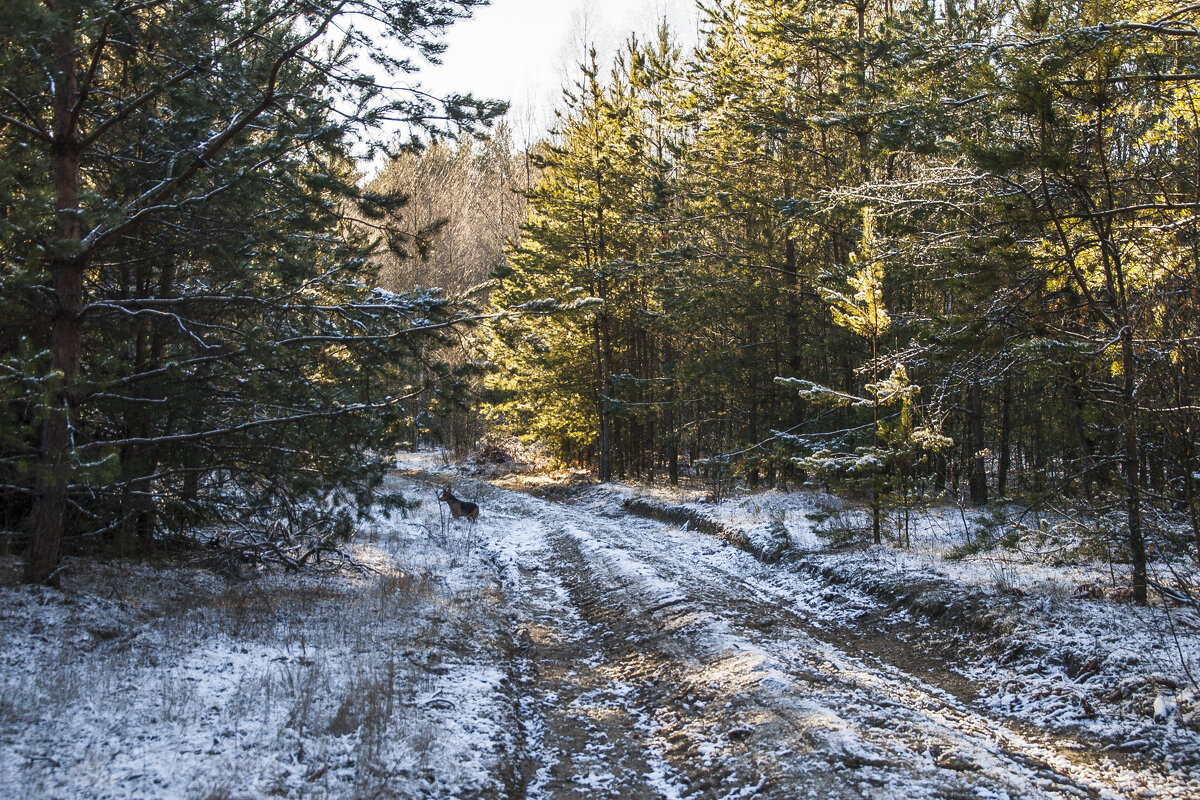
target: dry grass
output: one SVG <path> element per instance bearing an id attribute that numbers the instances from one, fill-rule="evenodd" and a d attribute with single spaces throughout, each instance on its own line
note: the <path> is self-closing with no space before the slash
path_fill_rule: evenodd
<path id="1" fill-rule="evenodd" d="M 438 577 L 448 565 L 472 565 L 472 542 L 448 527 L 440 543 L 410 525 L 402 542 L 382 526 L 363 543 L 379 572 L 369 576 L 306 576 L 270 574 L 235 581 L 198 569 L 120 562 L 67 562 L 60 591 L 16 586 L 20 564 L 0 558 L 0 656 L 31 667 L 4 670 L 0 677 L 0 768 L 0 782 L 19 781 L 28 796 L 90 796 L 83 786 L 130 785 L 132 797 L 160 797 L 168 786 L 178 796 L 208 800 L 266 795 L 347 798 L 436 796 L 441 785 L 483 785 L 491 776 L 464 776 L 461 757 L 444 742 L 463 683 L 481 658 L 499 664 L 505 654 L 496 608 L 500 598 L 490 579 L 452 589 Z M 75 781 L 76 791 L 49 789 L 64 780 Z M 438 520 L 428 513 L 416 524 L 435 529 Z"/>

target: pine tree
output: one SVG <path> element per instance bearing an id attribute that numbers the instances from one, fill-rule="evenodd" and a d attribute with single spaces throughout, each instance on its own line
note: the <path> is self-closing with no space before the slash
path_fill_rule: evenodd
<path id="1" fill-rule="evenodd" d="M 372 36 L 339 23 L 362 15 L 376 21 L 379 39 L 432 56 L 440 47 L 431 37 L 476 3 L 460 2 L 203 2 L 161 5 L 75 0 L 40 4 L 25 0 L 5 5 L 2 66 L 8 91 L 0 106 L 0 149 L 20 155 L 1 177 L 12 214 L 2 239 L 4 298 L 19 297 L 18 320 L 0 347 L 10 366 L 4 399 L 21 432 L 4 443 L 6 517 L 28 513 L 30 536 L 25 578 L 36 583 L 53 576 L 65 536 L 132 534 L 148 547 L 156 531 L 198 521 L 263 525 L 282 517 L 291 531 L 345 531 L 345 515 L 368 507 L 382 464 L 366 445 L 388 441 L 407 394 L 388 384 L 393 365 L 410 356 L 455 312 L 438 298 L 373 294 L 364 256 L 368 243 L 344 235 L 343 217 L 358 192 L 348 163 L 350 138 L 392 118 L 418 131 L 435 110 L 420 94 L 391 94 L 352 67 L 358 52 L 399 74 L 415 67 L 372 48 Z M 452 98 L 438 114 L 468 124 L 501 110 L 466 97 Z"/>
<path id="2" fill-rule="evenodd" d="M 560 312 L 543 320 L 507 319 L 494 326 L 500 346 L 494 356 L 500 367 L 491 382 L 501 399 L 494 412 L 509 427 L 551 442 L 559 455 L 587 461 L 594 452 L 601 480 L 630 471 L 648 475 L 660 405 L 674 402 L 659 392 L 664 351 L 657 338 L 671 334 L 660 325 L 662 298 L 654 292 L 669 264 L 658 255 L 671 249 L 673 212 L 670 186 L 673 148 L 663 83 L 673 79 L 674 48 L 665 27 L 656 42 L 644 45 L 633 38 L 614 65 L 608 81 L 602 83 L 594 52 L 568 100 L 556 141 L 535 154 L 540 178 L 528 195 L 529 218 L 494 299 L 504 308 L 521 308 L 532 302 L 551 301 Z"/>
<path id="3" fill-rule="evenodd" d="M 1146 371 L 1171 370 L 1164 362 L 1152 367 L 1154 349 L 1143 346 L 1152 333 L 1164 275 L 1145 256 L 1161 245 L 1155 230 L 1180 222 L 1172 187 L 1180 173 L 1175 145 L 1157 138 L 1177 83 L 1166 76 L 1179 68 L 1177 41 L 1169 23 L 1157 23 L 1163 11 L 1139 4 L 1103 3 L 1081 5 L 1040 2 L 1027 6 L 1011 36 L 1033 39 L 1032 47 L 1003 47 L 1005 58 L 984 68 L 994 91 L 983 133 L 964 148 L 981 170 L 996 178 L 997 203 L 1039 243 L 1029 249 L 1030 261 L 1050 295 L 1070 302 L 1069 309 L 1046 309 L 1045 323 L 1057 331 L 1052 341 L 1072 392 L 1064 410 L 1080 424 L 1089 383 L 1109 383 L 1105 394 L 1118 399 L 1110 421 L 1118 435 L 1110 444 L 1122 465 L 1127 547 L 1132 563 L 1134 596 L 1146 603 L 1147 566 L 1143 511 L 1146 412 L 1142 401 Z M 1077 433 L 1086 492 L 1095 476 L 1090 465 L 1092 441 Z"/>

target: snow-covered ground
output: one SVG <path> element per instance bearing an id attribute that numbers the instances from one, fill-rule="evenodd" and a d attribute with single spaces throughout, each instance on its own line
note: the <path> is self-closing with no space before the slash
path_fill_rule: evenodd
<path id="1" fill-rule="evenodd" d="M 504 773 L 520 730 L 509 684 L 509 637 L 495 576 L 462 535 L 442 525 L 432 500 L 414 518 L 383 521 L 365 530 L 354 546 L 355 556 L 377 573 L 328 577 L 278 573 L 231 581 L 196 568 L 70 562 L 60 590 L 14 586 L 15 562 L 7 562 L 0 602 L 0 798 L 99 798 L 394 797 L 504 796 L 512 776 Z"/>
<path id="2" fill-rule="evenodd" d="M 71 563 L 61 590 L 16 586 L 14 561 L 0 570 L 0 796 L 40 798 L 669 798 L 1200 797 L 1195 699 L 1200 619 L 1184 609 L 1142 608 L 1077 594 L 1074 587 L 1103 585 L 1106 571 L 1083 564 L 1053 567 L 1027 553 L 993 550 L 947 561 L 972 521 L 956 509 L 918 514 L 909 551 L 888 547 L 835 551 L 821 533 L 858 513 L 825 494 L 772 492 L 708 503 L 686 493 L 628 487 L 576 489 L 559 503 L 478 481 L 436 455 L 405 456 L 393 487 L 419 504 L 413 512 L 365 527 L 353 552 L 375 572 L 328 577 L 275 573 L 228 581 L 196 567 Z M 631 515 L 625 501 L 635 498 L 690 510 L 754 541 L 787 538 L 787 556 L 772 565 L 690 525 Z M 450 518 L 435 496 L 444 485 L 482 508 L 477 526 Z M 553 497 L 551 480 L 534 486 Z"/>
<path id="3" fill-rule="evenodd" d="M 1148 609 L 1112 599 L 1128 595 L 1115 587 L 1128 584 L 1127 569 L 1071 554 L 1079 545 L 1071 530 L 1076 524 L 1052 515 L 1032 515 L 1015 507 L 977 511 L 942 505 L 909 513 L 908 546 L 834 547 L 840 531 L 869 528 L 868 513 L 821 492 L 763 492 L 707 503 L 697 491 L 619 486 L 592 490 L 591 495 L 611 512 L 637 498 L 676 508 L 745 533 L 750 551 L 777 546 L 781 534 L 790 548 L 782 568 L 806 571 L 837 587 L 853 587 L 883 608 L 871 620 L 926 632 L 926 646 L 938 643 L 957 651 L 949 666 L 974 682 L 983 702 L 1000 713 L 1048 728 L 1083 730 L 1112 748 L 1153 753 L 1168 763 L 1189 755 L 1200 761 L 1200 688 L 1200 617 L 1195 608 L 1157 599 Z M 999 538 L 1019 523 L 1027 533 L 1016 546 L 977 547 L 986 537 Z M 1186 571 L 1195 586 L 1195 566 L 1151 565 L 1151 573 L 1166 585 L 1174 572 Z M 889 540 L 898 542 L 904 521 L 895 510 L 887 516 Z M 930 621 L 947 623 L 931 631 Z"/>

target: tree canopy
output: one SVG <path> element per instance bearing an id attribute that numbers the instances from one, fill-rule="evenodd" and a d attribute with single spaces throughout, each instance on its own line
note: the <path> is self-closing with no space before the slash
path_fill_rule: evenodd
<path id="1" fill-rule="evenodd" d="M 0 515 L 8 532 L 28 520 L 27 580 L 51 578 L 65 542 L 108 540 L 130 550 L 149 548 L 163 532 L 219 522 L 271 540 L 304 537 L 319 543 L 348 530 L 347 520 L 368 507 L 410 406 L 432 377 L 413 382 L 412 366 L 463 313 L 434 291 L 403 295 L 379 290 L 371 254 L 379 237 L 364 234 L 356 219 L 380 218 L 398 199 L 360 189 L 354 152 L 478 126 L 504 110 L 500 105 L 458 95 L 439 102 L 408 87 L 408 75 L 441 50 L 437 35 L 480 0 L 202 0 L 186 3 L 113 0 L 15 0 L 3 4 L 0 115 L 0 364 Z"/>
<path id="2" fill-rule="evenodd" d="M 504 329 L 508 393 L 501 417 L 607 474 L 647 476 L 684 456 L 715 479 L 734 470 L 753 483 L 871 470 L 871 497 L 956 494 L 975 504 L 1018 494 L 1032 503 L 1085 501 L 1120 519 L 1136 597 L 1146 601 L 1148 538 L 1161 550 L 1200 544 L 1195 488 L 1198 204 L 1200 5 L 1104 0 L 933 2 L 927 0 L 714 0 L 706 3 L 702 41 L 691 57 L 672 56 L 668 30 L 659 43 L 632 42 L 603 82 L 600 66 L 585 64 L 530 198 L 530 219 L 501 284 L 501 303 L 545 295 L 577 302 L 552 330 L 516 321 Z"/>

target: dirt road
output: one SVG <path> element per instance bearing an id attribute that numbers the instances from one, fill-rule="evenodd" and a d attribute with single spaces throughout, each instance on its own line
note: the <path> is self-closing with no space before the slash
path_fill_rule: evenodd
<path id="1" fill-rule="evenodd" d="M 927 680 L 860 651 L 862 616 L 871 601 L 842 596 L 830 601 L 827 587 L 782 566 L 767 566 L 711 537 L 626 515 L 583 501 L 555 503 L 477 483 L 470 494 L 484 506 L 476 535 L 501 577 L 517 644 L 523 752 L 515 754 L 513 795 L 531 798 L 1002 798 L 1135 796 L 1146 790 L 1147 772 L 1130 769 L 1066 738 L 1021 729 L 1009 721 L 992 717 L 937 685 L 937 668 L 922 671 Z M 1164 775 L 1153 784 L 1159 795 L 1187 796 Z M 919 662 L 920 653 L 910 653 L 892 662 Z M 895 641 L 888 651 L 905 654 L 905 642 Z"/>

